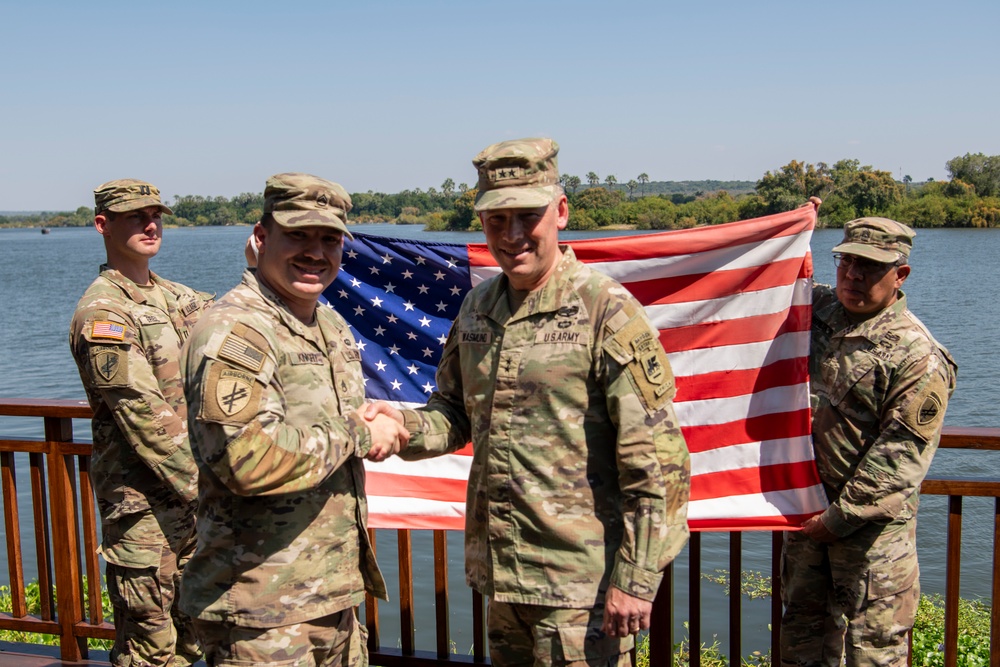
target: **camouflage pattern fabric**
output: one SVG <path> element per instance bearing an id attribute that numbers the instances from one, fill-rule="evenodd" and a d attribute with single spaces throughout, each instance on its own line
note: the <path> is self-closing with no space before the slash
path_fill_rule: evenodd
<path id="1" fill-rule="evenodd" d="M 334 310 L 320 304 L 313 327 L 301 323 L 271 290 L 259 283 L 254 269 L 245 271 L 242 282 L 215 304 L 194 330 L 182 360 L 190 409 L 192 446 L 201 474 L 198 517 L 198 548 L 184 573 L 184 610 L 196 619 L 256 628 L 273 628 L 313 620 L 354 606 L 363 601 L 365 590 L 385 599 L 387 592 L 365 529 L 367 518 L 362 457 L 371 448 L 371 436 L 362 419 L 354 414 L 364 399 L 359 351 L 346 323 Z"/>
<path id="2" fill-rule="evenodd" d="M 195 628 L 203 644 L 208 647 L 206 661 L 209 667 L 244 667 L 248 665 L 279 665 L 283 667 L 368 667 L 367 629 L 359 623 L 354 609 L 347 609 L 312 621 L 266 629 L 243 627 L 236 624 L 195 621 Z"/>
<path id="3" fill-rule="evenodd" d="M 788 535 L 782 561 L 786 608 L 782 628 L 782 662 L 787 665 L 839 664 L 845 628 L 849 665 L 901 664 L 919 593 L 914 534 L 920 487 L 939 442 L 946 406 L 955 386 L 957 367 L 949 354 L 907 308 L 903 292 L 894 303 L 864 322 L 852 324 L 830 286 L 815 286 L 813 294 L 813 323 L 810 365 L 813 415 L 813 441 L 819 472 L 831 504 L 821 517 L 826 528 L 840 539 L 830 544 L 820 544 L 798 535 Z M 829 599 L 837 603 L 826 610 L 812 602 Z M 825 636 L 817 637 L 818 628 L 827 628 Z"/>
<path id="4" fill-rule="evenodd" d="M 151 280 L 159 289 L 161 298 L 150 299 L 148 293 L 120 273 L 102 265 L 100 276 L 91 284 L 79 302 L 71 322 L 69 341 L 93 414 L 92 427 L 94 447 L 90 471 L 102 520 L 102 553 L 108 564 L 109 590 L 122 568 L 135 588 L 159 588 L 163 580 L 171 580 L 193 547 L 197 470 L 187 439 L 187 414 L 179 368 L 180 349 L 194 324 L 213 298 L 151 273 Z M 158 618 L 135 631 L 129 648 L 120 640 L 112 651 L 117 661 L 146 660 L 145 664 L 167 664 L 174 649 L 166 617 L 181 629 L 181 652 L 187 625 L 177 606 L 176 587 L 167 586 L 155 602 L 121 595 L 116 604 L 116 620 L 129 617 Z"/>
<path id="5" fill-rule="evenodd" d="M 500 602 L 586 609 L 599 605 L 609 584 L 644 600 L 653 600 L 665 569 L 689 537 L 686 519 L 690 482 L 689 456 L 673 410 L 674 380 L 666 356 L 640 305 L 621 285 L 578 262 L 572 250 L 563 246 L 563 256 L 554 274 L 540 290 L 530 293 L 514 314 L 509 310 L 507 277 L 501 275 L 476 287 L 467 296 L 451 330 L 437 373 L 438 388 L 423 409 L 403 412 L 412 438 L 400 455 L 411 460 L 456 450 L 472 438 L 474 453 L 468 489 L 466 528 L 466 572 L 469 585 Z"/>
<path id="6" fill-rule="evenodd" d="M 633 634 L 620 638 L 609 637 L 602 630 L 604 609 L 602 605 L 587 609 L 566 609 L 544 606 L 507 604 L 490 599 L 488 610 L 489 627 L 488 638 L 492 665 L 504 666 L 519 665 L 538 667 L 632 667 L 630 652 L 635 643 Z"/>

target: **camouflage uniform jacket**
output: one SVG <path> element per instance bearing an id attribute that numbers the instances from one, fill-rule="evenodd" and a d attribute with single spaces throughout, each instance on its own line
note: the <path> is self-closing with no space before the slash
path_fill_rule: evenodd
<path id="1" fill-rule="evenodd" d="M 933 338 L 921 321 L 907 309 L 905 295 L 879 313 L 862 322 L 853 325 L 831 286 L 817 285 L 813 292 L 812 349 L 810 363 L 814 445 L 819 472 L 832 505 L 822 515 L 823 524 L 833 533 L 843 538 L 870 522 L 883 524 L 915 517 L 919 498 L 919 487 L 926 474 L 939 441 L 947 403 L 955 387 L 957 366 L 946 349 Z"/>
<path id="2" fill-rule="evenodd" d="M 609 584 L 641 598 L 653 600 L 665 568 L 687 542 L 686 518 L 690 483 L 689 455 L 673 409 L 674 381 L 666 355 L 640 304 L 619 284 L 579 262 L 567 246 L 557 270 L 541 289 L 530 293 L 516 313 L 509 312 L 507 278 L 502 275 L 478 285 L 467 296 L 451 329 L 437 373 L 438 388 L 423 409 L 403 412 L 413 437 L 401 457 L 420 458 L 458 449 L 471 438 L 475 448 L 468 489 L 466 527 L 466 574 L 470 586 L 502 602 L 588 609 L 601 600 Z"/>
<path id="3" fill-rule="evenodd" d="M 109 524 L 134 513 L 186 503 L 193 506 L 197 496 L 197 469 L 188 444 L 187 415 L 179 364 L 181 347 L 195 323 L 213 297 L 150 273 L 152 282 L 159 286 L 167 306 L 167 312 L 147 298 L 143 290 L 119 272 L 102 265 L 99 277 L 90 285 L 79 302 L 71 322 L 69 341 L 94 416 L 92 422 L 94 449 L 91 474 L 103 523 Z M 107 560 L 124 566 L 145 567 L 159 561 L 159 553 L 146 553 L 138 545 L 104 544 L 102 551 Z"/>
<path id="4" fill-rule="evenodd" d="M 385 598 L 385 586 L 366 532 L 365 474 L 361 457 L 371 448 L 370 431 L 353 412 L 363 401 L 363 385 L 359 351 L 346 323 L 333 309 L 319 305 L 314 328 L 301 323 L 271 290 L 259 283 L 254 270 L 246 270 L 241 283 L 217 302 L 195 329 L 182 358 L 191 415 L 191 444 L 200 469 L 197 550 L 184 572 L 182 610 L 196 618 L 253 627 L 273 627 L 316 619 L 361 603 L 365 590 Z"/>

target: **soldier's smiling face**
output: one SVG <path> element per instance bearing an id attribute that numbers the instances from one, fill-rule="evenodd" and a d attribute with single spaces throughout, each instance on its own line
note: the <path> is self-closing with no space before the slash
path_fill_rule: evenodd
<path id="1" fill-rule="evenodd" d="M 335 278 L 341 264 L 343 248 L 343 232 L 323 225 L 285 228 L 272 221 L 268 228 L 258 223 L 254 231 L 259 249 L 258 276 L 283 299 L 295 315 L 308 313 L 307 321 L 311 321 L 313 311 L 320 295 Z"/>
<path id="2" fill-rule="evenodd" d="M 554 271 L 562 256 L 558 247 L 558 231 L 565 228 L 568 221 L 568 205 L 566 197 L 562 195 L 545 207 L 530 208 L 491 209 L 480 213 L 488 249 L 516 290 L 533 290 L 542 286 Z"/>

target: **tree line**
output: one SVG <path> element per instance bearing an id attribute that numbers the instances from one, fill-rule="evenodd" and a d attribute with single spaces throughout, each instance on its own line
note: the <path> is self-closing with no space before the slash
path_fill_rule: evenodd
<path id="1" fill-rule="evenodd" d="M 629 228 L 657 230 L 683 228 L 736 221 L 791 210 L 815 195 L 823 200 L 819 213 L 820 226 L 838 226 L 853 218 L 871 215 L 889 217 L 916 227 L 1000 227 L 1000 157 L 966 153 L 946 162 L 949 180 L 914 183 L 910 175 L 897 182 L 890 173 L 848 158 L 832 164 L 793 161 L 755 181 L 712 181 L 652 182 L 645 172 L 621 185 L 615 175 L 604 176 L 603 183 L 596 172 L 589 172 L 584 178 L 564 173 L 560 179 L 571 205 L 570 229 Z M 353 222 L 394 222 L 398 224 L 422 224 L 430 230 L 473 230 L 481 228 L 473 209 L 476 189 L 447 178 L 439 188 L 404 190 L 398 193 L 364 192 L 352 193 L 353 208 L 349 216 Z M 243 193 L 231 198 L 182 195 L 167 203 L 175 214 L 165 217 L 165 224 L 184 226 L 255 224 L 261 217 L 264 197 L 258 193 Z M 0 226 L 58 227 L 91 225 L 94 209 L 80 206 L 75 212 L 0 215 Z"/>

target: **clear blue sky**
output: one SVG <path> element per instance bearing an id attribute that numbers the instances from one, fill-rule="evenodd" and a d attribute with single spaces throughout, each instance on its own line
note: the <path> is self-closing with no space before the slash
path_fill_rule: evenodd
<path id="1" fill-rule="evenodd" d="M 812 163 L 851 158 L 917 181 L 946 178 L 945 161 L 968 152 L 1000 155 L 1000 1 L 745 2 L 587 2 L 291 1 L 105 2 L 0 0 L 0 210 L 64 210 L 92 204 L 92 188 L 105 180 L 129 176 L 153 181 L 167 198 L 187 194 L 226 196 L 261 190 L 268 175 L 282 171 L 307 171 L 339 182 L 352 191 L 439 187 L 445 179 L 474 184 L 471 157 L 490 142 L 527 136 L 549 136 L 561 143 L 560 171 L 583 177 L 589 170 L 624 182 L 644 171 L 654 180 L 755 179 L 796 159 Z"/>

